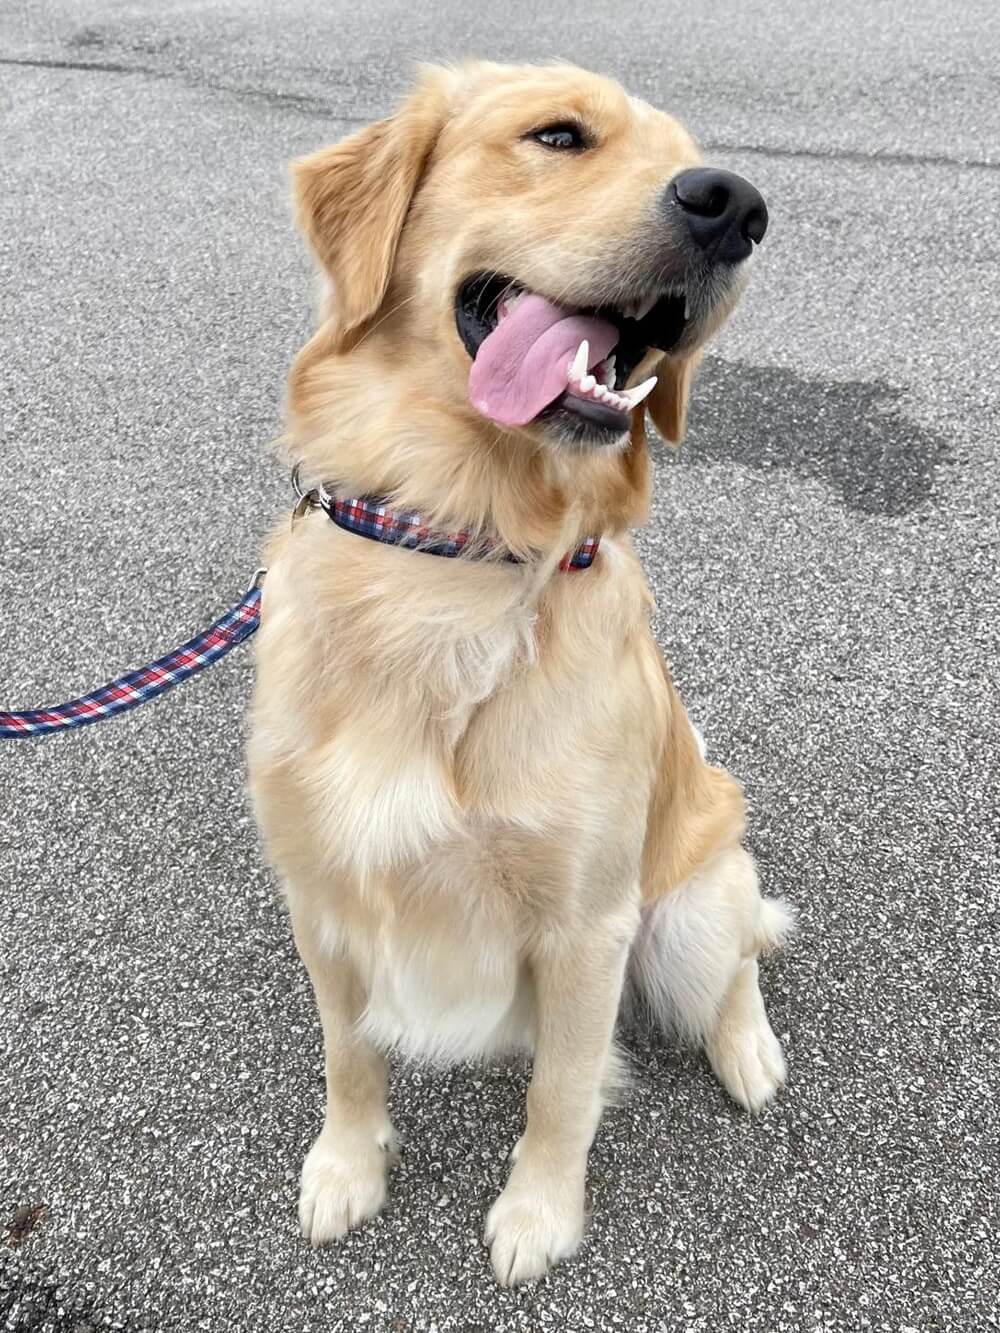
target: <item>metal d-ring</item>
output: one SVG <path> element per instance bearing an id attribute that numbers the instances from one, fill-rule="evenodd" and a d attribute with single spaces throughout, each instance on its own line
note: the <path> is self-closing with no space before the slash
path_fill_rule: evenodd
<path id="1" fill-rule="evenodd" d="M 293 527 L 298 519 L 309 510 L 318 508 L 327 509 L 331 498 L 322 483 L 308 490 L 304 490 L 300 480 L 301 463 L 295 463 L 292 472 L 292 486 L 297 499 L 293 509 L 291 521 Z"/>

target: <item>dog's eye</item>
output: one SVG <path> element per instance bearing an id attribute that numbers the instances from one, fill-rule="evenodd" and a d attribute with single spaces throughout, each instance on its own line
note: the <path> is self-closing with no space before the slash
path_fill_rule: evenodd
<path id="1" fill-rule="evenodd" d="M 549 148 L 561 151 L 581 151 L 589 146 L 580 127 L 570 122 L 566 122 L 543 127 L 531 132 L 530 137 Z"/>

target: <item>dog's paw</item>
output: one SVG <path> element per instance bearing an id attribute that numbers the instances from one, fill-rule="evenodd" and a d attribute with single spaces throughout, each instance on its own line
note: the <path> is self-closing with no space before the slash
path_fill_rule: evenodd
<path id="1" fill-rule="evenodd" d="M 315 1141 L 303 1164 L 299 1201 L 299 1220 L 302 1234 L 315 1248 L 343 1237 L 348 1231 L 379 1212 L 386 1199 L 388 1170 L 396 1156 L 396 1141 L 391 1126 L 375 1136 L 357 1135 L 338 1137 L 324 1130 Z"/>
<path id="2" fill-rule="evenodd" d="M 565 1184 L 532 1186 L 530 1178 L 516 1181 L 516 1171 L 487 1216 L 484 1238 L 490 1250 L 491 1265 L 501 1286 L 510 1287 L 542 1277 L 556 1263 L 572 1254 L 582 1239 L 584 1228 L 584 1210 L 583 1189 L 566 1188 Z"/>
<path id="3" fill-rule="evenodd" d="M 761 1005 L 761 1011 L 744 1025 L 721 1024 L 717 1031 L 706 1043 L 706 1052 L 715 1075 L 732 1098 L 749 1111 L 756 1113 L 774 1098 L 786 1080 L 786 1068 L 781 1046 L 771 1028 Z"/>

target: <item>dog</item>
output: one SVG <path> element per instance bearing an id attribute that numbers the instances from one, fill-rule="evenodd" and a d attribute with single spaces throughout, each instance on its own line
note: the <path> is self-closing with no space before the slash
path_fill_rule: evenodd
<path id="1" fill-rule="evenodd" d="M 583 1237 L 587 1155 L 619 1063 L 613 1036 L 627 1002 L 701 1045 L 730 1096 L 754 1112 L 777 1094 L 786 1069 L 759 992 L 757 956 L 785 938 L 793 921 L 783 902 L 763 899 L 744 837 L 744 796 L 734 779 L 707 761 L 649 628 L 651 597 L 628 533 L 646 517 L 650 490 L 646 416 L 668 442 L 680 442 L 697 358 L 737 302 L 768 221 L 764 199 L 746 179 L 705 165 L 682 125 L 605 79 L 567 65 L 510 67 L 480 62 L 426 70 L 395 114 L 293 165 L 296 216 L 323 274 L 322 318 L 289 372 L 288 448 L 312 489 L 269 543 L 247 764 L 256 816 L 287 901 L 295 941 L 315 991 L 325 1046 L 326 1119 L 302 1167 L 299 1213 L 303 1235 L 318 1245 L 340 1237 L 382 1208 L 396 1141 L 386 1108 L 388 1052 L 448 1062 L 525 1049 L 534 1055 L 524 1126 L 505 1187 L 488 1214 L 484 1233 L 497 1279 L 506 1286 L 537 1278 L 576 1249 Z"/>

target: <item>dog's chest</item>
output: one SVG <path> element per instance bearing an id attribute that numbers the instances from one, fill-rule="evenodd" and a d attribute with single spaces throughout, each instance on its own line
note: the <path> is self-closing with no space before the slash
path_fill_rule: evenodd
<path id="1" fill-rule="evenodd" d="M 399 1049 L 410 1056 L 445 1061 L 464 1059 L 531 1044 L 531 1009 L 525 977 L 514 933 L 498 915 L 482 912 L 456 894 L 449 902 L 439 895 L 432 903 L 413 898 L 395 905 L 352 941 L 352 954 L 364 982 L 367 1001 L 359 1026 L 366 1036 L 382 1049 Z"/>
<path id="2" fill-rule="evenodd" d="M 336 859 L 365 876 L 424 861 L 434 848 L 466 834 L 470 811 L 455 784 L 457 756 L 469 750 L 468 733 L 478 714 L 497 711 L 499 696 L 522 688 L 535 651 L 529 616 L 511 615 L 479 633 L 427 636 L 405 692 L 399 688 L 402 672 L 397 672 L 382 690 L 373 690 L 366 708 L 346 717 L 312 763 L 308 790 L 314 819 L 324 843 L 336 849 Z M 472 743 L 496 774 L 505 772 L 503 756 L 482 753 L 502 739 L 493 733 Z"/>
<path id="3" fill-rule="evenodd" d="M 577 609 L 530 608 L 510 597 L 503 607 L 445 604 L 421 617 L 421 639 L 395 635 L 403 605 L 380 606 L 376 632 L 342 642 L 328 669 L 329 690 L 342 702 L 325 737 L 274 777 L 317 859 L 307 875 L 323 902 L 325 946 L 352 957 L 367 998 L 360 1025 L 379 1046 L 450 1059 L 531 1043 L 533 1016 L 524 960 L 549 932 L 558 941 L 569 918 L 580 919 L 635 883 L 641 844 L 643 780 L 635 771 L 634 746 L 634 664 L 611 617 Z M 272 725 L 280 733 L 285 719 L 276 711 Z"/>
<path id="4" fill-rule="evenodd" d="M 464 735 L 474 711 L 510 685 L 517 675 L 535 662 L 537 653 L 533 613 L 522 607 L 514 607 L 491 625 L 477 631 L 453 636 L 445 635 L 428 647 L 425 674 L 436 701 L 433 710 L 442 729 L 446 746 L 452 750 Z"/>

